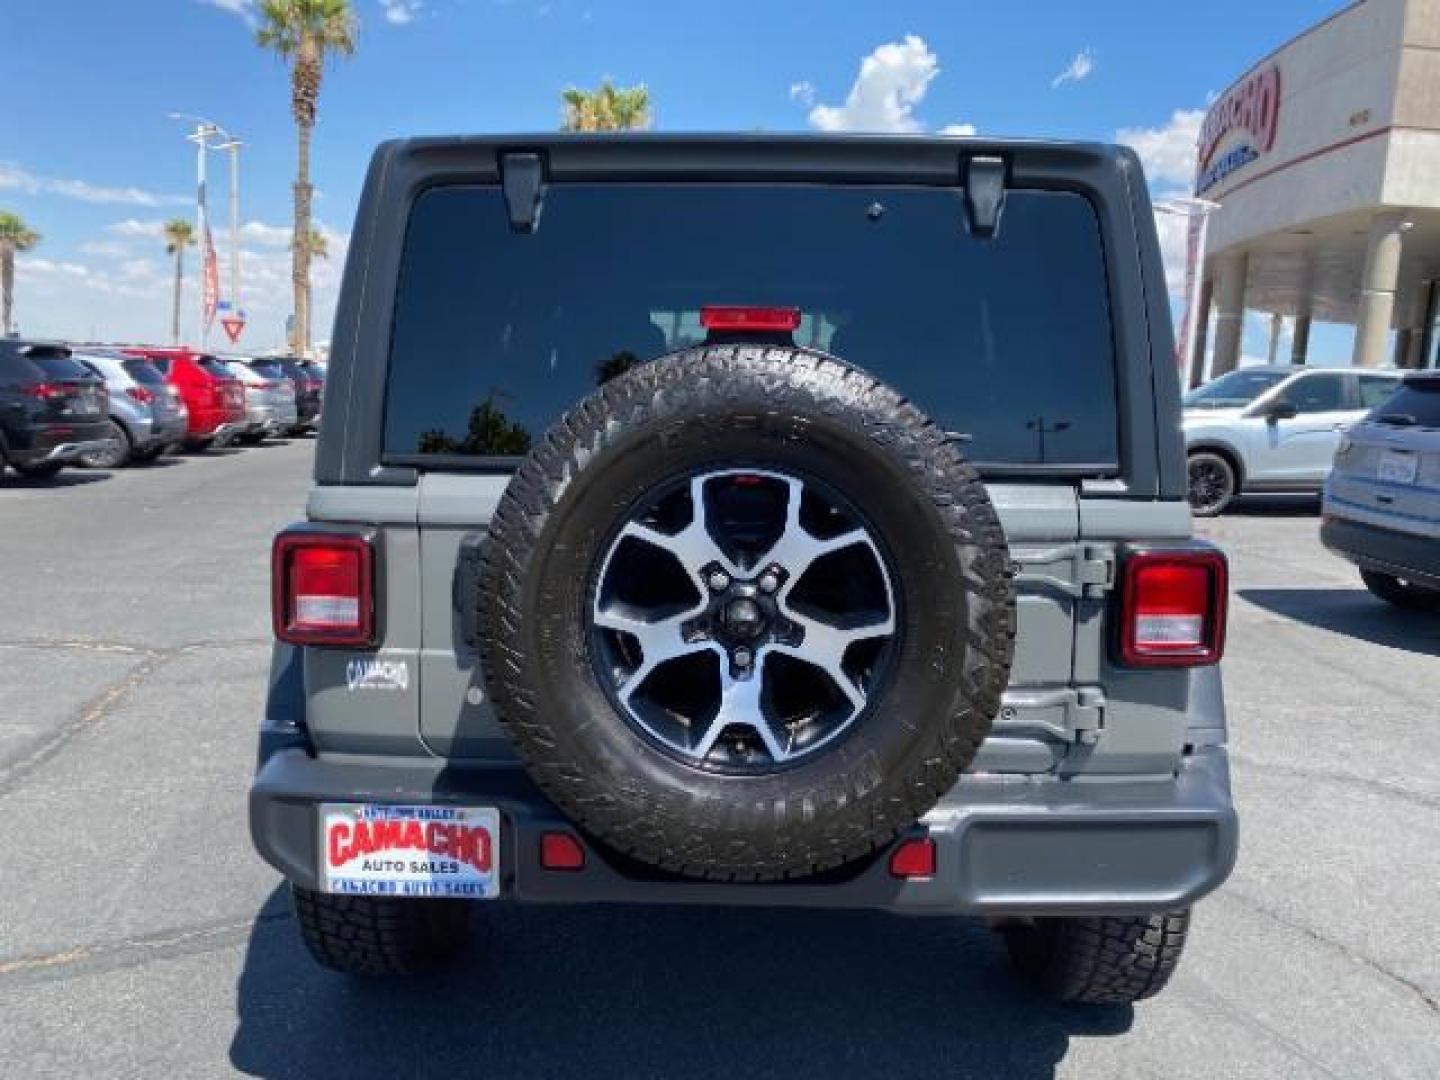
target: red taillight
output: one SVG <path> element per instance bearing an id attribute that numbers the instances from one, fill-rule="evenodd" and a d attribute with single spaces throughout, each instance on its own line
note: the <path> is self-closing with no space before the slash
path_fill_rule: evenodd
<path id="1" fill-rule="evenodd" d="M 1191 551 L 1149 551 L 1132 553 L 1123 564 L 1120 587 L 1120 660 L 1131 666 L 1196 666 L 1217 663 L 1223 652 L 1227 613 L 1228 569 L 1224 554 L 1211 548 Z"/>
<path id="2" fill-rule="evenodd" d="M 155 394 L 147 388 L 136 386 L 132 386 L 125 389 L 126 395 L 138 402 L 142 404 L 149 404 L 155 400 Z"/>
<path id="3" fill-rule="evenodd" d="M 73 392 L 72 388 L 62 384 L 44 382 L 36 384 L 31 384 L 23 388 L 23 392 L 38 399 L 46 400 L 64 397 Z"/>
<path id="4" fill-rule="evenodd" d="M 783 307 L 743 306 L 704 306 L 701 311 L 701 324 L 706 330 L 727 332 L 742 331 L 769 332 L 792 332 L 799 327 L 801 320 L 800 309 Z"/>
<path id="5" fill-rule="evenodd" d="M 903 841 L 893 852 L 889 861 L 889 871 L 892 876 L 901 879 L 926 878 L 935 876 L 937 865 L 937 855 L 935 841 L 927 837 Z"/>
<path id="6" fill-rule="evenodd" d="M 289 644 L 366 647 L 374 644 L 374 554 L 372 544 L 362 536 L 295 532 L 281 534 L 275 541 L 272 558 L 273 620 L 276 638 Z"/>
<path id="7" fill-rule="evenodd" d="M 550 870 L 573 871 L 583 870 L 585 864 L 585 850 L 577 839 L 569 833 L 560 831 L 544 832 L 540 839 L 540 863 L 543 868 Z"/>

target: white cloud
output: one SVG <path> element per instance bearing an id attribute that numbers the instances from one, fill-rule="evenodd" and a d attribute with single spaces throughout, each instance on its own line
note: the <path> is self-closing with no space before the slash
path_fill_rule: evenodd
<path id="1" fill-rule="evenodd" d="M 251 220 L 241 226 L 241 241 L 248 241 L 262 246 L 276 248 L 289 248 L 293 231 L 290 227 L 269 225 L 257 220 Z"/>
<path id="2" fill-rule="evenodd" d="M 823 131 L 914 132 L 924 127 L 913 112 L 923 100 L 930 84 L 939 71 L 937 57 L 918 35 L 906 35 L 902 41 L 882 44 L 862 60 L 859 72 L 842 106 L 817 104 L 809 112 L 811 126 Z"/>
<path id="3" fill-rule="evenodd" d="M 1137 152 L 1145 169 L 1147 180 L 1152 186 L 1165 185 L 1188 188 L 1193 182 L 1199 133 L 1205 113 L 1204 109 L 1176 109 L 1166 124 L 1151 128 L 1140 127 L 1119 129 L 1115 134 L 1115 141 L 1131 146 Z"/>
<path id="4" fill-rule="evenodd" d="M 940 129 L 939 133 L 943 135 L 956 136 L 972 136 L 976 134 L 976 128 L 973 124 L 965 123 L 947 125 Z"/>
<path id="5" fill-rule="evenodd" d="M 81 244 L 79 249 L 81 253 L 99 258 L 112 259 L 129 258 L 133 253 L 132 248 L 126 244 L 108 241 L 90 241 Z"/>
<path id="6" fill-rule="evenodd" d="M 30 172 L 11 162 L 0 162 L 0 189 L 17 190 L 29 195 L 50 194 L 96 204 L 126 204 L 153 207 L 184 204 L 187 200 L 184 196 L 162 194 L 135 187 L 113 187 L 96 185 L 84 180 L 45 177 Z"/>
<path id="7" fill-rule="evenodd" d="M 1157 127 L 1122 128 L 1115 133 L 1115 141 L 1132 147 L 1140 158 L 1155 202 L 1189 196 L 1193 181 L 1199 132 L 1205 109 L 1175 109 L 1167 123 Z M 1157 212 L 1155 217 L 1169 292 L 1179 298 L 1183 291 L 1188 239 L 1189 218 L 1185 215 Z"/>
<path id="8" fill-rule="evenodd" d="M 109 231 L 122 236 L 160 238 L 164 234 L 165 221 L 156 219 L 152 220 L 142 220 L 130 218 L 112 224 L 108 227 Z"/>
<path id="9" fill-rule="evenodd" d="M 792 84 L 789 89 L 789 96 L 791 100 L 807 107 L 813 106 L 816 100 L 816 89 L 813 83 L 802 80 Z"/>
<path id="10" fill-rule="evenodd" d="M 387 22 L 396 25 L 404 25 L 413 21 L 423 8 L 423 0 L 379 0 Z"/>
<path id="11" fill-rule="evenodd" d="M 1095 70 L 1095 57 L 1092 49 L 1086 47 L 1074 56 L 1060 73 L 1052 79 L 1051 86 L 1053 90 L 1069 82 L 1078 82 L 1088 77 Z"/>
<path id="12" fill-rule="evenodd" d="M 200 0 L 200 2 L 208 6 L 212 6 L 221 10 L 240 17 L 248 23 L 253 23 L 254 17 L 255 0 Z"/>

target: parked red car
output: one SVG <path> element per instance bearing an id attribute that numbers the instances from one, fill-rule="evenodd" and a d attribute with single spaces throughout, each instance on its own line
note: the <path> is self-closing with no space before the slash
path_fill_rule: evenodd
<path id="1" fill-rule="evenodd" d="M 189 411 L 186 447 L 203 450 L 213 444 L 224 444 L 248 428 L 243 384 L 231 374 L 222 362 L 213 356 L 185 347 L 136 347 L 123 350 L 128 354 L 143 357 L 151 362 L 179 392 Z"/>

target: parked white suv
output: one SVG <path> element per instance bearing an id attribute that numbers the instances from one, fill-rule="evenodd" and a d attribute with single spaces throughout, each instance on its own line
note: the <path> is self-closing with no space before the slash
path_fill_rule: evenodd
<path id="1" fill-rule="evenodd" d="M 1231 371 L 1184 396 L 1184 428 L 1188 457 L 1188 499 L 1197 516 L 1219 515 L 1241 492 L 1320 492 L 1328 475 L 1343 432 L 1396 390 L 1402 372 L 1271 366 L 1254 366 Z"/>
<path id="2" fill-rule="evenodd" d="M 1410 373 L 1398 390 L 1346 434 L 1336 455 L 1334 469 L 1326 484 L 1321 537 L 1327 547 L 1358 566 L 1365 585 L 1377 596 L 1403 609 L 1440 612 L 1440 371 Z"/>

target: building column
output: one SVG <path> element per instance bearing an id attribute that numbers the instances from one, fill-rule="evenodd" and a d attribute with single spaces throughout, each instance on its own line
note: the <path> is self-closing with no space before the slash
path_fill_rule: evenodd
<path id="1" fill-rule="evenodd" d="M 1386 360 L 1386 342 L 1392 323 L 1404 233 L 1410 225 L 1403 213 L 1387 213 L 1374 218 L 1370 225 L 1360 294 L 1358 301 L 1352 361 L 1354 366 L 1372 368 L 1381 366 Z"/>
<path id="2" fill-rule="evenodd" d="M 1297 365 L 1305 365 L 1308 360 L 1308 351 L 1311 323 L 1311 315 L 1307 313 L 1296 317 L 1293 329 L 1291 356 L 1291 363 Z"/>
<path id="3" fill-rule="evenodd" d="M 1207 339 L 1213 294 L 1213 278 L 1203 278 L 1201 285 L 1197 310 L 1193 315 L 1195 323 L 1191 330 L 1194 351 L 1190 369 L 1186 378 L 1186 388 L 1198 387 L 1204 380 Z"/>
<path id="4" fill-rule="evenodd" d="M 1217 306 L 1214 353 L 1210 374 L 1213 379 L 1237 368 L 1241 354 L 1246 283 L 1248 268 L 1248 253 L 1241 251 L 1216 257 L 1216 272 L 1215 299 Z"/>

